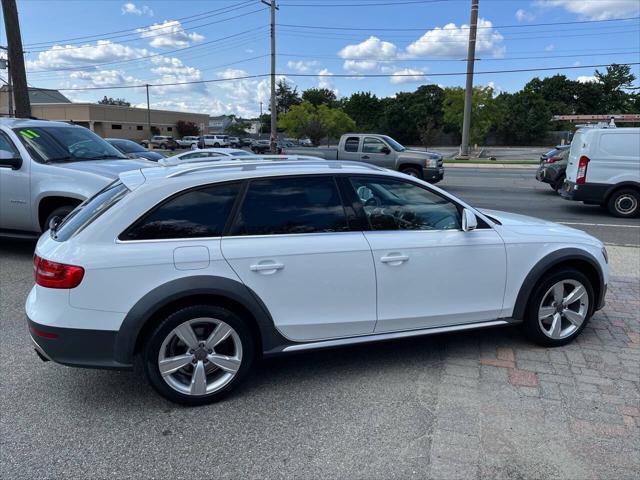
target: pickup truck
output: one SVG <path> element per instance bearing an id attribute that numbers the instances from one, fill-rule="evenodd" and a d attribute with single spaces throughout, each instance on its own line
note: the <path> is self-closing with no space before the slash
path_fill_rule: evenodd
<path id="1" fill-rule="evenodd" d="M 346 160 L 363 162 L 398 171 L 414 177 L 420 178 L 432 183 L 436 183 L 444 178 L 444 171 L 442 155 L 434 152 L 407 149 L 389 136 L 376 134 L 369 134 L 349 133 L 341 137 L 337 148 L 284 148 L 282 153 L 292 155 L 300 155 L 315 156 L 329 160 Z"/>
<path id="2" fill-rule="evenodd" d="M 61 122 L 20 119 L 0 119 L 0 236 L 21 237 L 33 237 L 48 229 L 52 219 L 64 217 L 78 205 L 116 179 L 121 172 L 158 165 L 157 162 L 140 159 L 131 159 L 89 129 Z"/>

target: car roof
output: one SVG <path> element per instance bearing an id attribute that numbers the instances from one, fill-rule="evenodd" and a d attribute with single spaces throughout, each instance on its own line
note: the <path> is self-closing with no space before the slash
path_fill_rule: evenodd
<path id="1" fill-rule="evenodd" d="M 193 163 L 185 162 L 173 165 L 162 165 L 124 172 L 119 175 L 121 181 L 132 190 L 136 189 L 144 184 L 149 187 L 160 184 L 165 185 L 170 182 L 175 184 L 176 190 L 204 184 L 243 179 L 285 175 L 302 175 L 344 173 L 384 173 L 394 176 L 395 172 L 369 164 L 359 162 L 327 160 L 315 157 L 291 155 L 267 155 L 247 157 L 228 157 L 223 160 Z"/>
<path id="2" fill-rule="evenodd" d="M 53 126 L 62 127 L 70 127 L 85 128 L 80 126 L 65 122 L 33 119 L 21 118 L 0 118 L 0 125 L 9 128 L 21 128 Z"/>

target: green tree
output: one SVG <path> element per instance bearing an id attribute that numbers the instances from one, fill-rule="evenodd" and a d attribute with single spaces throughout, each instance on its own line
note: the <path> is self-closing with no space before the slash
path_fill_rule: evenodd
<path id="1" fill-rule="evenodd" d="M 337 107 L 338 101 L 335 92 L 329 89 L 325 88 L 311 88 L 306 90 L 302 94 L 302 100 L 307 101 L 313 105 L 317 107 L 324 104 L 332 108 Z"/>
<path id="2" fill-rule="evenodd" d="M 625 113 L 632 107 L 633 101 L 633 96 L 626 92 L 625 90 L 631 89 L 636 78 L 629 65 L 624 65 L 612 64 L 606 68 L 606 72 L 595 71 L 595 76 L 599 83 L 602 85 L 607 111 L 601 113 Z"/>
<path id="3" fill-rule="evenodd" d="M 276 110 L 278 115 L 288 112 L 292 106 L 300 104 L 301 100 L 296 87 L 292 86 L 284 79 L 279 79 L 276 85 Z"/>
<path id="4" fill-rule="evenodd" d="M 522 90 L 513 94 L 502 93 L 495 100 L 498 123 L 495 128 L 505 144 L 511 145 L 540 143 L 545 141 L 545 137 L 551 126 L 550 120 L 552 115 L 549 105 L 541 94 L 528 90 Z"/>
<path id="5" fill-rule="evenodd" d="M 321 119 L 315 106 L 308 102 L 302 102 L 301 104 L 292 106 L 287 113 L 281 116 L 278 123 L 279 128 L 284 129 L 291 137 L 298 138 L 308 137 L 315 146 L 326 136 L 327 130 Z"/>
<path id="6" fill-rule="evenodd" d="M 176 122 L 176 129 L 180 137 L 189 136 L 196 136 L 200 135 L 200 128 L 193 122 L 180 120 Z"/>
<path id="7" fill-rule="evenodd" d="M 381 112 L 382 107 L 382 103 L 378 97 L 370 92 L 358 92 L 353 94 L 347 99 L 343 100 L 343 111 L 355 121 L 359 132 L 374 132 L 378 131 Z"/>
<path id="8" fill-rule="evenodd" d="M 492 87 L 487 87 L 478 86 L 473 88 L 472 100 L 470 134 L 470 142 L 473 144 L 482 144 L 485 140 L 487 133 L 493 128 L 496 111 L 496 105 L 493 96 L 494 91 Z M 460 139 L 463 120 L 464 100 L 464 89 L 460 87 L 450 87 L 445 89 L 445 98 L 443 104 L 444 121 L 445 129 L 450 132 L 456 134 Z"/>
<path id="9" fill-rule="evenodd" d="M 127 101 L 123 98 L 114 98 L 105 96 L 100 100 L 96 103 L 106 105 L 124 106 L 129 107 L 131 106 L 130 102 Z"/>
<path id="10" fill-rule="evenodd" d="M 247 125 L 243 122 L 237 122 L 229 125 L 225 130 L 225 134 L 233 136 L 241 137 L 247 135 Z"/>
<path id="11" fill-rule="evenodd" d="M 348 116 L 345 112 L 337 108 L 331 108 L 325 104 L 321 104 L 317 109 L 320 118 L 326 129 L 328 143 L 331 138 L 338 138 L 345 133 L 354 131 L 356 127 L 355 121 Z"/>

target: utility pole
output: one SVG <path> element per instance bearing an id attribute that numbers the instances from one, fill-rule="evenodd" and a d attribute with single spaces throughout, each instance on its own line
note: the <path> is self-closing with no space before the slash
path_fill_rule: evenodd
<path id="1" fill-rule="evenodd" d="M 275 74 L 276 66 L 276 50 L 275 27 L 275 13 L 278 8 L 276 5 L 276 0 L 271 0 L 268 2 L 264 0 L 260 2 L 270 7 L 271 27 L 271 93 L 270 106 L 271 112 L 270 145 L 271 153 L 277 153 L 277 147 L 276 143 L 277 135 L 277 122 L 276 99 L 276 78 Z"/>
<path id="2" fill-rule="evenodd" d="M 259 126 L 259 131 L 258 133 L 259 137 L 257 138 L 261 139 L 262 129 L 262 125 L 263 107 L 263 102 L 259 102 L 260 107 Z"/>
<path id="3" fill-rule="evenodd" d="M 17 117 L 26 118 L 31 117 L 31 111 L 24 60 L 24 56 L 19 23 L 17 8 L 15 0 L 2 0 L 2 6 L 4 17 L 8 48 L 8 60 L 10 67 L 10 72 L 11 80 L 8 82 L 13 84 L 13 90 L 15 98 L 15 113 Z"/>
<path id="4" fill-rule="evenodd" d="M 147 109 L 147 123 L 149 135 L 149 139 L 150 141 L 152 136 L 151 127 L 151 115 L 150 110 L 149 89 L 149 84 L 145 84 L 146 89 Z"/>
<path id="5" fill-rule="evenodd" d="M 474 68 L 476 41 L 479 0 L 472 0 L 471 5 L 471 10 L 470 27 L 468 45 L 467 68 L 463 118 L 462 141 L 460 149 L 460 157 L 469 157 L 469 137 L 471 118 Z"/>

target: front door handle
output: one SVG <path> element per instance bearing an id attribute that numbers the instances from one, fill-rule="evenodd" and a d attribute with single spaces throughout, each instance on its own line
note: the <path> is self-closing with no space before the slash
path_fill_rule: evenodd
<path id="1" fill-rule="evenodd" d="M 261 263 L 255 264 L 250 266 L 250 270 L 256 272 L 269 273 L 273 273 L 284 268 L 284 264 L 272 262 L 267 263 Z"/>
<path id="2" fill-rule="evenodd" d="M 390 254 L 385 256 L 381 257 L 381 262 L 390 264 L 395 265 L 400 265 L 400 264 L 409 260 L 409 256 L 408 255 L 400 254 Z"/>
<path id="3" fill-rule="evenodd" d="M 361 159 L 366 160 L 370 159 L 371 158 L 367 155 L 363 155 L 361 158 Z"/>

